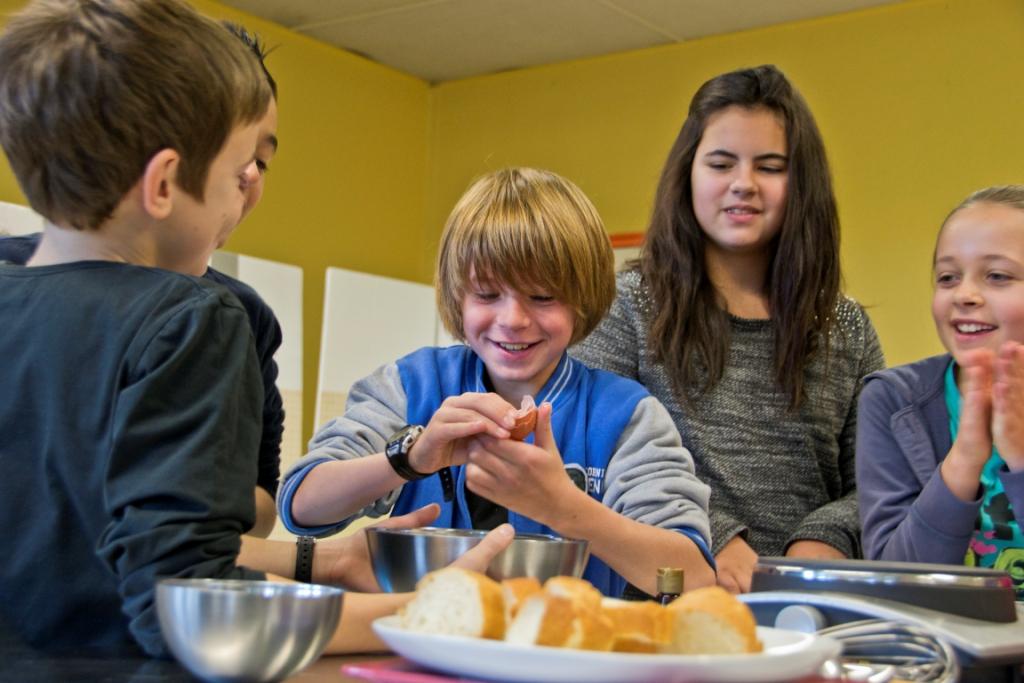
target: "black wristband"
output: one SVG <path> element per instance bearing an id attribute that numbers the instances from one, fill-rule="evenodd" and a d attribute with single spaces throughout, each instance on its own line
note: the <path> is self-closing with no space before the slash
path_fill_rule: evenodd
<path id="1" fill-rule="evenodd" d="M 307 583 L 312 582 L 313 559 L 315 546 L 315 538 L 311 536 L 300 536 L 297 540 L 296 562 L 294 573 L 294 580 Z"/>

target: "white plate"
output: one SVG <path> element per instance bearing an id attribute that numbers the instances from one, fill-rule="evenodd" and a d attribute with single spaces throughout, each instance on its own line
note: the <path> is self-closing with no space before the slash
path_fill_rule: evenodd
<path id="1" fill-rule="evenodd" d="M 817 673 L 823 661 L 839 655 L 840 645 L 832 640 L 808 634 L 758 626 L 758 636 L 764 645 L 763 653 L 744 655 L 682 655 L 597 652 L 537 646 L 514 645 L 501 641 L 407 631 L 399 627 L 397 616 L 378 618 L 373 624 L 374 631 L 396 653 L 421 666 L 455 675 L 499 681 L 531 683 L 678 683 L 697 681 L 704 683 L 754 683 L 791 680 Z"/>

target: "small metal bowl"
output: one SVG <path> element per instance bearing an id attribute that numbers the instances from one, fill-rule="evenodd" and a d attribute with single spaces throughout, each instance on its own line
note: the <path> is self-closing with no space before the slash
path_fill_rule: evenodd
<path id="1" fill-rule="evenodd" d="M 158 583 L 156 590 L 156 606 L 162 633 L 172 653 L 192 674 L 207 681 L 261 683 L 281 680 L 308 665 L 320 655 L 336 629 L 340 618 L 343 594 L 342 589 L 312 584 L 288 584 L 265 581 L 198 579 L 167 579 Z"/>
<path id="2" fill-rule="evenodd" d="M 382 590 L 389 592 L 404 592 L 414 590 L 417 581 L 431 571 L 447 566 L 479 542 L 487 532 L 482 530 L 450 529 L 427 527 L 411 529 L 385 529 L 370 527 L 365 530 L 374 574 Z M 497 580 L 527 576 L 535 577 L 542 582 L 551 577 L 560 575 L 581 576 L 589 556 L 588 541 L 565 539 L 547 535 L 526 533 L 516 535 L 512 543 L 491 562 L 486 574 Z"/>

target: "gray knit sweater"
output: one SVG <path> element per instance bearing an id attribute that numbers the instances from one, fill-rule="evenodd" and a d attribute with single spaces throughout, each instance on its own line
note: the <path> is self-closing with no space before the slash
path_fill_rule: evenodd
<path id="1" fill-rule="evenodd" d="M 646 336 L 653 306 L 638 270 L 628 270 L 618 275 L 618 294 L 611 310 L 595 332 L 569 351 L 587 364 L 637 379 L 667 407 L 696 463 L 698 477 L 711 486 L 711 523 L 715 554 L 739 533 L 761 555 L 782 555 L 789 544 L 800 539 L 824 541 L 852 557 L 860 556 L 859 524 L 856 504 L 854 454 L 857 401 L 863 376 L 885 366 L 876 332 L 862 308 L 850 298 L 839 299 L 828 361 L 820 354 L 808 366 L 806 380 L 807 399 L 795 413 L 788 408 L 789 397 L 777 386 L 773 361 L 774 325 L 770 320 L 749 320 L 730 317 L 731 336 L 729 353 L 721 382 L 686 413 L 675 398 L 665 367 L 654 361 Z"/>

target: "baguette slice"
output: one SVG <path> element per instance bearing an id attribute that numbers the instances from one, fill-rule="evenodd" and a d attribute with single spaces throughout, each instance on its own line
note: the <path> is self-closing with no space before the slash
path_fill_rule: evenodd
<path id="1" fill-rule="evenodd" d="M 545 582 L 543 588 L 545 592 L 551 595 L 570 599 L 576 608 L 592 611 L 600 611 L 603 597 L 601 593 L 586 580 L 568 576 L 555 576 Z"/>
<path id="2" fill-rule="evenodd" d="M 450 567 L 429 573 L 418 582 L 415 597 L 398 611 L 400 624 L 404 629 L 420 632 L 498 639 L 503 639 L 505 632 L 505 610 L 502 588 L 497 582 L 482 574 Z"/>
<path id="3" fill-rule="evenodd" d="M 759 652 L 763 648 L 756 635 L 756 621 L 749 607 L 720 587 L 713 586 L 698 589 L 685 593 L 666 607 L 673 619 L 672 626 L 673 631 L 671 641 L 662 651 L 680 654 L 735 654 Z"/>
<path id="4" fill-rule="evenodd" d="M 512 622 L 519 608 L 526 598 L 543 590 L 540 583 L 535 577 L 517 577 L 501 581 L 505 606 L 507 624 Z"/>
<path id="5" fill-rule="evenodd" d="M 506 641 L 518 644 L 527 644 L 578 649 L 608 651 L 613 643 L 612 625 L 610 619 L 596 610 L 583 609 L 574 604 L 571 598 L 552 595 L 545 593 L 538 593 L 527 598 L 520 607 L 506 634 Z"/>
<path id="6" fill-rule="evenodd" d="M 613 627 L 613 639 L 612 650 L 619 652 L 654 653 L 667 646 L 671 642 L 673 616 L 664 606 L 652 601 L 636 602 L 606 598 L 602 599 L 602 612 L 611 620 Z"/>

